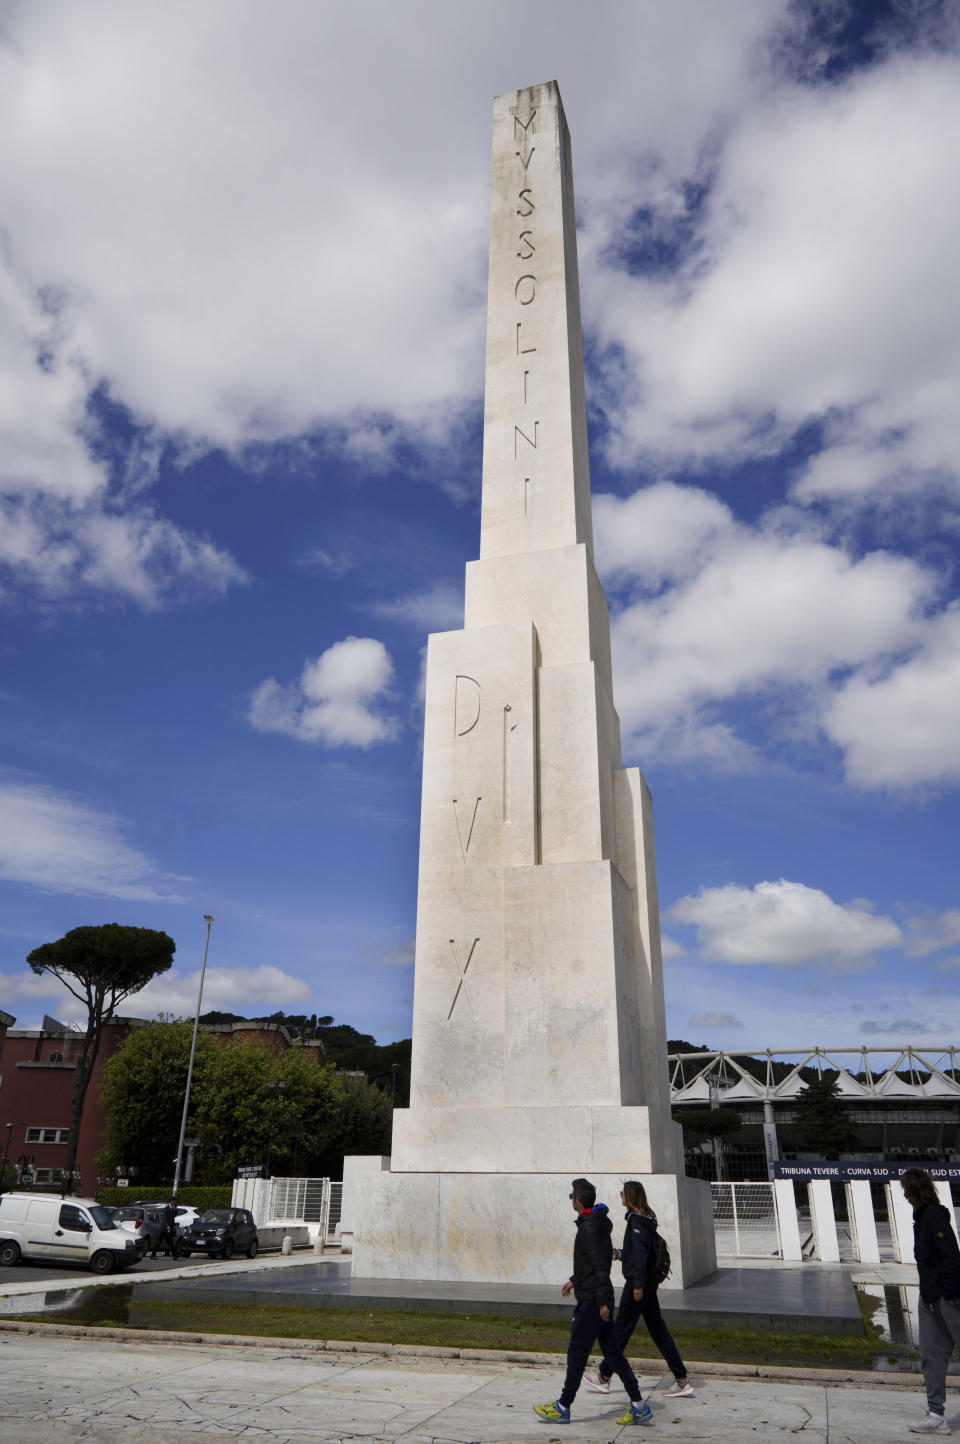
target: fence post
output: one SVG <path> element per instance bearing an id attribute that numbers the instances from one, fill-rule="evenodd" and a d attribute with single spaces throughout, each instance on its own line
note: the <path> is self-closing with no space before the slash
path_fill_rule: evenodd
<path id="1" fill-rule="evenodd" d="M 871 1184 L 866 1179 L 851 1180 L 847 1185 L 848 1208 L 856 1258 L 862 1262 L 879 1263 L 880 1257 L 872 1197 Z"/>
<path id="2" fill-rule="evenodd" d="M 820 1179 L 811 1181 L 808 1185 L 814 1236 L 818 1256 L 821 1262 L 839 1262 L 839 1249 L 831 1186 L 828 1180 Z"/>
<path id="3" fill-rule="evenodd" d="M 913 1212 L 903 1193 L 899 1181 L 891 1180 L 886 1186 L 889 1216 L 895 1256 L 899 1262 L 913 1262 Z"/>
<path id="4" fill-rule="evenodd" d="M 322 1193 L 320 1227 L 320 1237 L 326 1242 L 330 1203 L 330 1179 L 326 1176 L 322 1181 Z"/>
<path id="5" fill-rule="evenodd" d="M 793 1181 L 789 1179 L 774 1180 L 774 1197 L 783 1261 L 802 1261 L 802 1252 L 799 1225 Z"/>

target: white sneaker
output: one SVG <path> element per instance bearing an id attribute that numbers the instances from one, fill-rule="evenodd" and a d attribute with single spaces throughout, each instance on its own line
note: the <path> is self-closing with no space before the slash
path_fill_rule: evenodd
<path id="1" fill-rule="evenodd" d="M 933 1434 L 945 1436 L 951 1434 L 951 1429 L 944 1416 L 929 1412 L 919 1423 L 908 1425 L 909 1432 L 924 1434 Z"/>
<path id="2" fill-rule="evenodd" d="M 675 1380 L 664 1392 L 665 1397 L 670 1398 L 692 1397 L 695 1392 L 687 1379 L 682 1382 Z"/>
<path id="3" fill-rule="evenodd" d="M 584 1381 L 587 1388 L 595 1392 L 605 1394 L 609 1394 L 611 1385 L 609 1380 L 604 1378 L 598 1365 L 596 1368 L 591 1370 L 589 1374 L 585 1375 Z"/>

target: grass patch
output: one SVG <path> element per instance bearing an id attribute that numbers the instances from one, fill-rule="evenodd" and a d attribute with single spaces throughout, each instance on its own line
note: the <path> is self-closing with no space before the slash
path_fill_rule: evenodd
<path id="1" fill-rule="evenodd" d="M 153 1330 L 232 1334 L 270 1338 L 278 1337 L 437 1346 L 455 1349 L 480 1348 L 565 1354 L 570 1330 L 564 1322 L 483 1315 L 455 1315 L 393 1310 L 320 1309 L 305 1307 L 232 1305 L 228 1303 L 130 1300 L 128 1289 L 105 1288 L 92 1291 L 102 1297 L 56 1313 L 23 1316 L 31 1321 L 78 1322 Z M 691 1360 L 752 1364 L 774 1364 L 871 1369 L 876 1358 L 887 1353 L 874 1339 L 839 1336 L 795 1335 L 717 1328 L 676 1329 L 673 1336 L 682 1355 Z M 634 1336 L 629 1351 L 631 1357 L 660 1358 L 642 1327 Z"/>

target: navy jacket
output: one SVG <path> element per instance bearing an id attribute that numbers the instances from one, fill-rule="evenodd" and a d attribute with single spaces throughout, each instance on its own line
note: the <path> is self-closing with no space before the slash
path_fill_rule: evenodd
<path id="1" fill-rule="evenodd" d="M 932 1303 L 941 1298 L 960 1299 L 960 1252 L 950 1212 L 940 1203 L 930 1203 L 914 1210 L 914 1254 L 918 1269 L 920 1296 L 925 1303 Z"/>
<path id="2" fill-rule="evenodd" d="M 629 1211 L 625 1214 L 626 1227 L 621 1252 L 621 1263 L 624 1276 L 633 1286 L 643 1289 L 645 1293 L 653 1285 L 648 1285 L 648 1265 L 652 1250 L 654 1236 L 657 1226 L 654 1220 L 645 1215 Z"/>
<path id="3" fill-rule="evenodd" d="M 599 1307 L 605 1304 L 613 1309 L 615 1299 L 610 1274 L 613 1254 L 612 1225 L 606 1205 L 600 1203 L 577 1218 L 571 1279 L 577 1301 L 591 1303 Z"/>

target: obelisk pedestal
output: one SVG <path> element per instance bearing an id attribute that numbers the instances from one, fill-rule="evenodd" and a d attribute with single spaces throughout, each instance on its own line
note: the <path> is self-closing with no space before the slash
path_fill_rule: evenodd
<path id="1" fill-rule="evenodd" d="M 480 560 L 467 565 L 464 630 L 431 636 L 428 648 L 410 1107 L 395 1113 L 391 1159 L 347 1159 L 345 1192 L 354 1227 L 354 1272 L 360 1276 L 527 1282 L 561 1280 L 569 1270 L 569 1180 L 587 1175 L 612 1207 L 624 1178 L 642 1178 L 674 1257 L 673 1287 L 688 1283 L 716 1266 L 708 1185 L 684 1177 L 680 1129 L 671 1121 L 650 797 L 639 771 L 621 767 L 619 722 L 613 705 L 608 613 L 594 566 L 570 145 L 558 89 L 551 83 L 500 96 L 495 103 Z"/>

